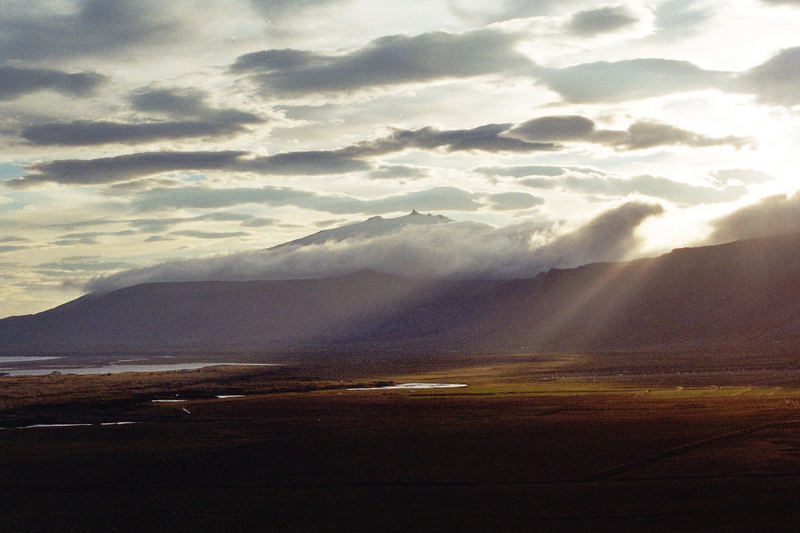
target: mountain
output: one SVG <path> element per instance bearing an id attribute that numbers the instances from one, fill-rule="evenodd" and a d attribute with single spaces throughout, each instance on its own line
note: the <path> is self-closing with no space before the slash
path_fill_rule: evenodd
<path id="1" fill-rule="evenodd" d="M 428 214 L 424 215 L 413 210 L 409 215 L 386 219 L 380 216 L 371 217 L 365 221 L 346 225 L 328 230 L 323 230 L 305 237 L 291 241 L 272 247 L 274 249 L 292 246 L 303 246 L 315 244 L 323 244 L 329 242 L 339 242 L 350 239 L 375 237 L 396 231 L 408 225 L 427 225 L 453 222 L 449 218 L 439 215 Z"/>
<path id="2" fill-rule="evenodd" d="M 794 345 L 800 337 L 800 234 L 741 241 L 706 247 L 678 249 L 662 256 L 617 263 L 597 263 L 570 269 L 552 269 L 531 279 L 497 281 L 413 279 L 366 270 L 324 279 L 277 281 L 150 283 L 101 294 L 90 294 L 64 305 L 39 314 L 0 320 L 0 354 L 119 351 L 328 349 L 336 346 L 367 349 L 444 349 L 505 350 L 510 349 L 557 350 L 721 347 L 753 343 Z"/>

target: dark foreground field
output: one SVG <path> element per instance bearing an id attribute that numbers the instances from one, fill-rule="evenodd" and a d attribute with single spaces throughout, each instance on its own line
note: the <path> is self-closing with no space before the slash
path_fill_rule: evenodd
<path id="1" fill-rule="evenodd" d="M 503 355 L 472 356 L 442 355 L 359 357 L 296 356 L 262 360 L 283 363 L 273 367 L 221 367 L 197 371 L 103 376 L 0 377 L 0 467 L 0 530 L 5 531 L 413 531 L 442 530 L 475 531 L 791 531 L 800 528 L 800 368 L 791 353 L 765 355 L 720 353 L 559 356 Z M 466 383 L 465 389 L 346 390 L 383 381 Z M 72 427 L 25 427 L 54 423 L 92 424 Z M 186 399 L 182 402 L 152 403 L 152 399 Z M 244 394 L 241 398 L 219 399 L 217 395 Z M 99 425 L 112 422 L 138 422 L 126 425 Z"/>

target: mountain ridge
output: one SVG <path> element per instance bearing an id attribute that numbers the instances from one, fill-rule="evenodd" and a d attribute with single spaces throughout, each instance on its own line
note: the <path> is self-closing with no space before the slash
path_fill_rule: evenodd
<path id="1" fill-rule="evenodd" d="M 368 269 L 329 278 L 285 280 L 172 282 L 150 283 L 120 289 L 101 295 L 90 294 L 39 314 L 0 320 L 0 354 L 93 353 L 104 351 L 139 351 L 240 349 L 270 351 L 356 347 L 379 350 L 427 349 L 432 351 L 458 349 L 493 350 L 635 350 L 670 347 L 725 346 L 743 343 L 798 345 L 800 325 L 800 233 L 693 248 L 676 249 L 660 256 L 623 262 L 592 263 L 575 268 L 547 270 L 532 278 L 508 280 L 457 280 L 409 278 Z"/>

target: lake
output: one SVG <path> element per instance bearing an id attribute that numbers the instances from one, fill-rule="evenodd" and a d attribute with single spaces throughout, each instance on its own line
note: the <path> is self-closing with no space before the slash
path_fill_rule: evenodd
<path id="1" fill-rule="evenodd" d="M 96 364 L 89 366 L 55 366 L 28 368 L 17 365 L 5 368 L 5 363 L 17 363 L 25 361 L 43 360 L 48 358 L 10 358 L 0 357 L 0 373 L 9 376 L 36 376 L 56 373 L 65 374 L 113 374 L 127 372 L 155 372 L 199 369 L 212 366 L 276 366 L 268 363 L 195 362 L 187 363 L 159 363 L 137 364 L 121 364 L 117 362 L 106 364 Z M 16 361 L 9 360 L 16 359 Z"/>

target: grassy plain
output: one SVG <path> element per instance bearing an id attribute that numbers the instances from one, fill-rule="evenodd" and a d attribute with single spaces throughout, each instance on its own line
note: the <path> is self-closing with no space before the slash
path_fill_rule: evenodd
<path id="1" fill-rule="evenodd" d="M 276 363 L 270 367 L 219 367 L 189 371 L 82 376 L 60 375 L 0 378 L 0 461 L 0 513 L 3 531 L 622 531 L 793 531 L 800 525 L 800 367 L 792 353 L 685 353 L 527 354 L 296 354 L 284 356 L 230 355 L 230 359 Z M 462 389 L 346 390 L 354 387 L 407 382 L 466 383 Z M 29 427 L 41 424 L 90 424 L 88 427 Z M 184 402 L 152 403 L 153 399 L 180 399 Z M 216 395 L 245 395 L 220 400 Z M 137 424 L 99 425 L 123 421 Z"/>

